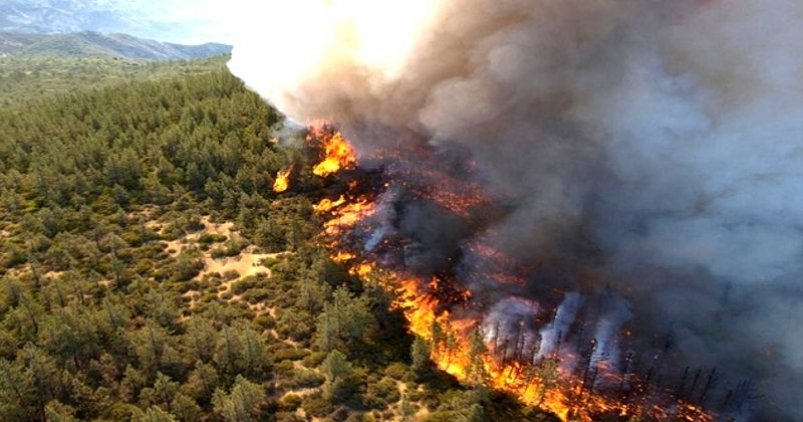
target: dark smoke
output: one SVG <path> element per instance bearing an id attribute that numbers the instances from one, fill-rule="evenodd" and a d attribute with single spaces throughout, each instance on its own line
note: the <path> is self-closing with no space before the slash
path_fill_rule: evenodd
<path id="1" fill-rule="evenodd" d="M 715 406 L 747 379 L 763 397 L 731 411 L 752 420 L 803 420 L 803 337 L 797 325 L 803 318 L 803 3 L 797 0 L 444 0 L 431 3 L 431 16 L 418 20 L 408 49 L 389 71 L 385 62 L 368 60 L 348 48 L 335 54 L 325 47 L 343 48 L 343 41 L 320 38 L 320 58 L 285 62 L 261 39 L 248 39 L 235 47 L 231 69 L 294 119 L 326 118 L 335 121 L 356 144 L 364 160 L 383 165 L 375 151 L 423 144 L 448 163 L 441 170 L 481 185 L 493 202 L 487 215 L 468 224 L 438 206 L 398 193 L 389 212 L 394 230 L 414 240 L 406 249 L 405 261 L 419 272 L 450 269 L 474 291 L 488 315 L 506 315 L 503 330 L 528 307 L 552 316 L 524 322 L 546 354 L 558 335 L 597 339 L 594 359 L 608 360 L 623 368 L 629 351 L 637 349 L 640 369 L 666 384 L 677 383 L 689 365 L 689 381 L 700 370 L 696 392 L 699 396 L 710 370 L 717 367 L 715 390 L 706 403 Z M 488 244 L 520 265 L 529 266 L 523 288 L 480 276 L 488 263 L 471 251 L 471 244 Z M 452 170 L 451 154 L 472 159 L 472 171 Z M 301 32 L 308 17 L 288 15 L 273 18 L 297 23 Z M 635 336 L 615 346 L 620 332 L 631 328 Z M 286 65 L 297 73 L 285 71 L 272 80 L 272 68 Z M 331 5 L 303 12 L 325 16 Z M 281 48 L 299 54 L 292 39 Z M 345 19 L 337 29 L 359 25 Z M 440 157 L 428 164 L 441 167 Z"/>

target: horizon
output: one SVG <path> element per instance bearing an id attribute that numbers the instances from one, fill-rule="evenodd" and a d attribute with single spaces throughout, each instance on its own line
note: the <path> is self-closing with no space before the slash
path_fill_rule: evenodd
<path id="1" fill-rule="evenodd" d="M 70 22 L 74 26 L 67 30 L 49 30 L 45 31 L 24 27 L 25 22 L 19 23 L 24 28 L 18 29 L 0 26 L 0 32 L 54 34 L 63 34 L 89 31 L 110 34 L 118 33 L 163 42 L 190 45 L 198 45 L 208 43 L 235 44 L 233 17 L 234 13 L 249 2 L 245 0 L 234 0 L 234 4 L 227 2 L 225 8 L 221 7 L 220 3 L 212 0 L 191 1 L 187 0 L 173 0 L 164 2 L 152 0 L 121 1 L 117 0 L 87 0 L 72 2 L 61 0 L 54 0 L 40 9 L 54 9 L 62 7 L 68 12 L 107 14 L 114 19 L 103 20 L 101 29 L 96 21 L 82 22 Z M 3 17 L 10 23 L 18 23 L 12 15 Z M 12 2 L 6 6 L 12 7 L 16 5 Z"/>

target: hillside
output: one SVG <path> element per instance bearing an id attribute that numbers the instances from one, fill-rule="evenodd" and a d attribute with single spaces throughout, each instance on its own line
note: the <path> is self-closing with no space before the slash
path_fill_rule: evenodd
<path id="1" fill-rule="evenodd" d="M 0 113 L 0 277 L 0 413 L 5 421 L 77 420 L 192 421 L 423 420 L 427 421 L 494 420 L 553 420 L 548 416 L 481 387 L 468 390 L 430 364 L 425 343 L 409 336 L 401 313 L 388 307 L 390 293 L 342 270 L 316 242 L 322 223 L 310 207 L 322 197 L 326 184 L 309 171 L 318 151 L 311 146 L 280 150 L 271 140 L 281 116 L 224 69 L 146 80 L 5 107 Z M 272 192 L 273 174 L 295 163 L 294 189 L 281 195 Z"/>
<path id="2" fill-rule="evenodd" d="M 227 54 L 231 52 L 231 46 L 214 43 L 209 43 L 191 46 L 143 39 L 123 34 L 103 34 L 96 32 L 83 31 L 78 33 L 45 35 L 0 32 L 0 57 L 22 57 L 26 58 L 41 57 L 81 57 L 104 56 L 134 59 L 157 60 L 169 60 L 203 58 Z"/>
<path id="3" fill-rule="evenodd" d="M 149 21 L 131 13 L 132 5 L 120 0 L 5 0 L 0 3 L 0 31 L 45 34 L 78 32 L 83 31 L 116 32 L 142 34 L 158 38 L 171 33 L 176 29 Z"/>
<path id="4" fill-rule="evenodd" d="M 178 76 L 189 76 L 225 68 L 227 56 L 188 61 L 183 60 L 173 61 L 151 61 L 105 57 L 70 58 L 64 57 L 10 58 L 0 59 L 0 108 L 41 99 L 109 86 L 146 80 L 158 80 Z"/>

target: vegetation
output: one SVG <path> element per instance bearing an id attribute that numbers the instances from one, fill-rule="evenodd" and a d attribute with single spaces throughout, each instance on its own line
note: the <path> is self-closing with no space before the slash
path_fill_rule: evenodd
<path id="1" fill-rule="evenodd" d="M 24 57 L 90 57 L 105 56 L 135 59 L 165 60 L 172 59 L 192 59 L 224 55 L 231 53 L 231 47 L 226 45 L 211 43 L 193 46 L 161 42 L 139 38 L 123 34 L 104 34 L 96 32 L 85 31 L 76 33 L 58 34 L 40 34 L 0 32 L 0 55 Z"/>
<path id="2" fill-rule="evenodd" d="M 64 57 L 34 56 L 32 57 L 0 57 L 0 109 L 5 108 L 34 100 L 51 99 L 55 96 L 76 93 L 90 89 L 137 82 L 203 74 L 219 69 L 223 69 L 227 58 L 223 56 L 189 61 L 183 60 L 156 62 L 152 61 L 114 57 Z"/>
<path id="3" fill-rule="evenodd" d="M 320 226 L 309 205 L 321 196 L 321 181 L 300 169 L 309 168 L 303 149 L 279 149 L 270 140 L 281 117 L 224 70 L 210 62 L 185 64 L 192 69 L 208 68 L 206 72 L 119 85 L 42 101 L 13 104 L 0 111 L 0 412 L 9 421 L 55 420 L 228 421 L 380 420 L 472 421 L 477 420 L 545 420 L 546 416 L 482 388 L 482 372 L 477 368 L 477 388 L 466 390 L 427 363 L 428 345 L 407 335 L 402 315 L 388 308 L 388 295 L 341 270 L 314 241 Z M 294 191 L 283 195 L 272 193 L 273 175 L 293 161 L 298 169 Z"/>

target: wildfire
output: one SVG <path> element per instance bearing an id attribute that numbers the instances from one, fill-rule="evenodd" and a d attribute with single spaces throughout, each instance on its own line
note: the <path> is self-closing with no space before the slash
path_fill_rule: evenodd
<path id="1" fill-rule="evenodd" d="M 293 169 L 292 166 L 284 170 L 279 170 L 275 179 L 273 187 L 273 191 L 277 193 L 281 193 L 288 190 L 290 185 L 289 180 L 292 174 Z"/>
<path id="2" fill-rule="evenodd" d="M 682 401 L 664 402 L 627 398 L 595 391 L 594 380 L 621 380 L 622 376 L 604 362 L 597 363 L 591 374 L 569 369 L 564 363 L 579 360 L 568 351 L 558 351 L 536 359 L 535 350 L 507 344 L 510 339 L 500 339 L 498 333 L 482 333 L 480 316 L 475 313 L 460 312 L 460 308 L 471 301 L 471 293 L 439 278 L 421 279 L 400 269 L 380 267 L 373 255 L 364 248 L 353 245 L 348 239 L 359 224 L 375 214 L 377 207 L 375 196 L 358 192 L 360 186 L 353 180 L 348 183 L 348 192 L 335 199 L 325 198 L 313 207 L 315 213 L 326 217 L 322 239 L 329 249 L 333 260 L 346 266 L 351 273 L 396 293 L 393 306 L 402 311 L 408 321 L 411 333 L 431 343 L 431 359 L 442 370 L 469 384 L 483 384 L 516 396 L 524 403 L 550 411 L 565 421 L 572 420 L 591 422 L 599 415 L 606 414 L 662 420 L 713 421 L 713 417 L 700 408 Z M 326 159 L 315 166 L 314 173 L 322 177 L 356 165 L 356 159 L 346 140 L 337 131 L 312 129 L 313 135 L 323 140 L 326 152 Z M 461 216 L 470 215 L 469 209 L 484 200 L 475 187 L 464 182 L 438 178 L 448 185 L 458 187 L 456 191 L 443 192 L 426 192 L 426 197 Z M 472 252 L 491 259 L 493 264 L 487 274 L 506 282 L 519 283 L 519 277 L 509 271 L 522 272 L 498 252 L 481 245 L 472 245 Z M 643 387 L 634 380 L 634 389 L 643 391 Z M 462 196 L 457 191 L 465 191 Z"/>
<path id="3" fill-rule="evenodd" d="M 323 161 L 314 166 L 313 173 L 318 176 L 325 177 L 336 173 L 342 169 L 354 167 L 357 164 L 356 155 L 350 144 L 341 133 L 332 129 L 329 125 L 322 124 L 311 127 L 308 137 L 308 141 L 319 140 L 322 144 L 325 155 Z"/>
<path id="4" fill-rule="evenodd" d="M 345 196 L 341 195 L 339 199 L 333 200 L 325 198 L 318 203 L 313 206 L 313 212 L 320 214 L 328 212 L 342 205 L 346 202 Z"/>
<path id="5" fill-rule="evenodd" d="M 324 224 L 325 229 L 330 236 L 339 233 L 343 230 L 355 225 L 366 216 L 371 214 L 375 209 L 375 204 L 369 201 L 365 198 L 360 198 L 357 202 L 349 203 L 340 207 L 331 219 Z"/>

